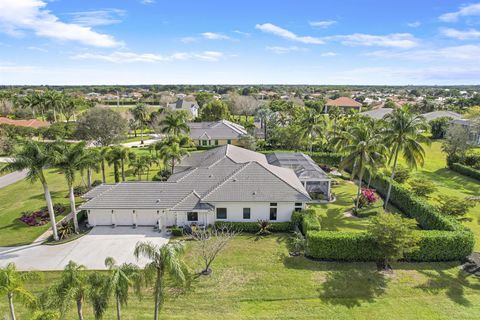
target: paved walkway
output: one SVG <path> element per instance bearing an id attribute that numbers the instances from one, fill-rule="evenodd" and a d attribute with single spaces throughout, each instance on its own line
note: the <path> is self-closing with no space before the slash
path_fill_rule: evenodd
<path id="1" fill-rule="evenodd" d="M 0 177 L 0 189 L 8 186 L 14 183 L 24 179 L 27 175 L 27 170 L 22 170 L 24 171 L 18 171 L 10 173 Z"/>
<path id="2" fill-rule="evenodd" d="M 153 137 L 152 139 L 144 140 L 144 142 L 145 143 L 141 144 L 141 141 L 138 141 L 126 143 L 122 143 L 121 145 L 125 147 L 141 147 L 156 143 L 157 142 L 161 141 L 162 137 L 158 135 L 153 135 Z"/>
<path id="3" fill-rule="evenodd" d="M 151 227 L 139 227 L 135 229 L 131 227 L 94 227 L 90 232 L 79 239 L 64 244 L 56 245 L 42 245 L 37 241 L 29 245 L 17 247 L 0 247 L 0 267 L 4 266 L 10 262 L 15 263 L 18 269 L 22 271 L 33 270 L 43 271 L 52 270 L 62 270 L 70 260 L 83 265 L 87 268 L 99 270 L 105 269 L 104 262 L 105 258 L 112 257 L 119 263 L 135 263 L 143 268 L 147 261 L 143 259 L 137 261 L 133 254 L 136 243 L 140 241 L 149 241 L 159 245 L 167 244 L 169 240 L 168 237 L 163 236 Z"/>

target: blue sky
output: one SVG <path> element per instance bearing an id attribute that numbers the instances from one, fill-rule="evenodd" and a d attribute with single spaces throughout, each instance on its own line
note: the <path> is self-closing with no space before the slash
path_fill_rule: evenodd
<path id="1" fill-rule="evenodd" d="M 359 1 L 274 1 L 126 0 L 109 1 L 99 0 L 0 0 L 0 84 L 169 84 L 173 83 L 198 84 L 387 84 L 480 84 L 480 2 L 444 1 Z"/>

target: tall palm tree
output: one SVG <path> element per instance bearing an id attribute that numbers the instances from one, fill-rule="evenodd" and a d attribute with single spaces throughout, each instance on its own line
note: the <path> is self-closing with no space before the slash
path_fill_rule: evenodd
<path id="1" fill-rule="evenodd" d="M 186 122 L 185 115 L 184 113 L 180 112 L 173 112 L 169 114 L 159 123 L 163 127 L 161 131 L 163 133 L 174 135 L 180 135 L 182 132 L 187 133 L 191 130 L 190 129 Z"/>
<path id="2" fill-rule="evenodd" d="M 386 123 L 385 136 L 385 143 L 391 146 L 391 155 L 389 161 L 389 165 L 393 158 L 393 164 L 391 173 L 391 177 L 384 205 L 386 209 L 390 198 L 391 189 L 396 167 L 399 154 L 401 153 L 407 164 L 411 168 L 417 168 L 418 165 L 423 166 L 425 155 L 425 151 L 421 144 L 422 143 L 430 144 L 430 140 L 421 133 L 429 128 L 424 116 L 412 114 L 408 105 L 405 105 L 401 108 L 396 109 L 392 112 L 384 117 Z"/>
<path id="3" fill-rule="evenodd" d="M 53 111 L 54 121 L 55 122 L 57 122 L 57 112 L 61 107 L 63 96 L 60 92 L 53 90 L 46 90 L 43 95 L 47 109 Z"/>
<path id="4" fill-rule="evenodd" d="M 0 269 L 0 294 L 6 294 L 8 299 L 11 320 L 15 320 L 16 318 L 14 304 L 14 297 L 18 298 L 19 300 L 28 305 L 33 305 L 36 300 L 35 296 L 24 287 L 24 284 L 28 281 L 37 277 L 37 274 L 33 272 L 18 272 L 14 263 L 10 263 L 5 267 Z"/>
<path id="5" fill-rule="evenodd" d="M 140 127 L 141 139 L 141 144 L 143 144 L 143 134 L 144 128 L 147 123 L 148 119 L 148 112 L 147 108 L 143 105 L 139 105 L 132 109 L 131 108 L 131 113 L 136 121 L 137 121 Z"/>
<path id="6" fill-rule="evenodd" d="M 77 310 L 78 319 L 83 320 L 83 304 L 89 293 L 89 283 L 87 274 L 84 266 L 71 261 L 70 261 L 65 267 L 61 275 L 59 282 L 55 284 L 51 290 L 56 303 L 59 307 L 63 316 L 70 309 L 72 300 L 75 302 Z"/>
<path id="7" fill-rule="evenodd" d="M 343 168 L 347 167 L 351 167 L 353 176 L 358 175 L 358 187 L 355 205 L 355 209 L 358 210 L 363 178 L 366 167 L 373 167 L 380 164 L 384 161 L 387 150 L 383 143 L 381 134 L 372 129 L 367 123 L 359 123 L 346 132 L 348 143 L 340 149 L 346 155 L 340 166 Z"/>
<path id="8" fill-rule="evenodd" d="M 133 152 L 128 148 L 120 147 L 119 152 L 118 150 L 118 155 L 120 159 L 121 166 L 121 170 L 122 182 L 125 182 L 125 163 L 130 161 L 135 158 L 136 154 Z"/>
<path id="9" fill-rule="evenodd" d="M 310 152 L 314 151 L 313 150 L 313 140 L 317 137 L 323 137 L 325 133 L 326 127 L 326 122 L 324 116 L 320 114 L 315 110 L 310 108 L 307 108 L 299 119 L 300 130 L 299 131 L 301 140 L 307 139 L 309 146 Z"/>
<path id="10" fill-rule="evenodd" d="M 57 143 L 55 148 L 53 148 L 52 156 L 54 160 L 55 165 L 64 176 L 67 182 L 69 190 L 69 195 L 72 218 L 74 223 L 74 229 L 77 234 L 79 232 L 79 228 L 75 203 L 74 186 L 75 174 L 85 166 L 85 162 L 89 160 L 86 156 L 85 142 L 81 142 L 77 144 Z"/>
<path id="11" fill-rule="evenodd" d="M 127 305 L 129 294 L 129 288 L 133 287 L 136 293 L 140 295 L 141 285 L 141 278 L 142 280 L 140 269 L 136 265 L 129 263 L 124 263 L 120 265 L 117 265 L 115 260 L 111 257 L 107 257 L 105 260 L 105 265 L 109 271 L 109 282 L 110 292 L 112 292 L 115 298 L 116 303 L 117 319 L 121 320 L 121 307 Z"/>
<path id="12" fill-rule="evenodd" d="M 80 169 L 80 171 L 82 175 L 82 177 L 85 170 L 87 171 L 87 187 L 90 188 L 92 187 L 92 171 L 99 172 L 100 168 L 101 158 L 100 152 L 98 149 L 92 148 L 88 148 L 90 149 L 85 149 L 85 151 Z"/>
<path id="13" fill-rule="evenodd" d="M 110 147 L 103 147 L 99 149 L 99 159 L 101 162 L 102 180 L 102 181 L 105 185 L 106 181 L 106 178 L 105 161 L 107 161 L 109 152 L 110 152 Z"/>
<path id="14" fill-rule="evenodd" d="M 143 156 L 139 157 L 137 157 L 131 161 L 130 161 L 129 165 L 133 170 L 134 175 L 136 175 L 138 176 L 138 180 L 141 181 L 142 174 L 144 174 L 144 173 L 147 169 L 148 163 L 147 165 L 146 158 Z"/>
<path id="15" fill-rule="evenodd" d="M 47 145 L 32 141 L 27 141 L 24 146 L 24 147 L 16 151 L 13 156 L 13 161 L 8 163 L 1 171 L 8 172 L 12 172 L 22 170 L 27 170 L 27 179 L 32 183 L 38 180 L 40 181 L 42 185 L 52 227 L 54 241 L 58 241 L 58 237 L 54 211 L 51 195 L 48 186 L 44 171 L 47 168 L 52 165 L 52 160 L 49 154 L 49 146 Z"/>
<path id="16" fill-rule="evenodd" d="M 189 152 L 183 147 L 182 146 L 179 141 L 173 141 L 169 144 L 166 144 L 161 147 L 160 152 L 161 157 L 166 161 L 170 160 L 171 167 L 171 171 L 172 175 L 174 173 L 175 161 L 179 161 L 180 160 L 185 156 L 189 154 Z"/>
<path id="17" fill-rule="evenodd" d="M 110 150 L 107 155 L 107 161 L 109 165 L 113 165 L 114 169 L 114 178 L 116 183 L 120 182 L 120 172 L 122 165 L 122 147 L 118 146 L 115 146 L 110 148 Z"/>
<path id="18" fill-rule="evenodd" d="M 173 242 L 163 245 L 159 245 L 148 242 L 138 242 L 133 253 L 137 259 L 141 257 L 146 258 L 151 261 L 145 265 L 145 274 L 148 279 L 152 279 L 154 282 L 153 286 L 155 303 L 154 312 L 154 320 L 158 320 L 159 313 L 164 301 L 164 275 L 166 271 L 176 280 L 182 283 L 186 283 L 186 267 L 179 255 L 183 252 L 185 247 L 183 242 Z"/>
<path id="19" fill-rule="evenodd" d="M 23 108 L 27 108 L 31 110 L 33 118 L 36 118 L 36 112 L 38 105 L 39 102 L 36 95 L 31 93 L 19 99 L 18 102 L 19 103 L 20 103 Z"/>

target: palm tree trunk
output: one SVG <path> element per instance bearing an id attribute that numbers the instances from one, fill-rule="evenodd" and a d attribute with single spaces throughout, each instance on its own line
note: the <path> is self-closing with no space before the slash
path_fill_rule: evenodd
<path id="1" fill-rule="evenodd" d="M 117 316 L 117 320 L 121 320 L 121 306 L 120 301 L 118 295 L 116 298 L 116 308 Z"/>
<path id="2" fill-rule="evenodd" d="M 369 174 L 369 178 L 367 186 L 368 190 L 370 187 L 372 177 L 372 173 L 370 171 Z"/>
<path id="3" fill-rule="evenodd" d="M 53 237 L 55 241 L 59 240 L 58 236 L 56 223 L 53 206 L 51 196 L 46 182 L 43 182 L 42 184 L 44 191 L 46 201 L 52 227 Z"/>
<path id="4" fill-rule="evenodd" d="M 75 201 L 74 190 L 73 185 L 70 185 L 69 188 L 69 193 L 71 212 L 72 218 L 74 225 L 74 229 L 75 233 L 78 233 L 79 232 L 79 228 L 77 216 Z"/>
<path id="5" fill-rule="evenodd" d="M 143 133 L 143 124 L 141 127 L 141 144 L 144 144 Z"/>
<path id="6" fill-rule="evenodd" d="M 106 183 L 105 168 L 105 159 L 102 159 L 101 167 L 102 173 L 102 180 L 104 184 Z"/>
<path id="7" fill-rule="evenodd" d="M 395 154 L 394 162 L 391 174 L 391 180 L 390 180 L 388 189 L 387 194 L 385 200 L 384 206 L 384 210 L 388 209 L 387 208 L 391 192 L 392 184 L 393 178 L 394 180 L 395 170 L 396 168 L 399 151 L 399 150 L 397 147 Z"/>
<path id="8" fill-rule="evenodd" d="M 171 168 L 172 166 L 171 170 L 172 169 L 171 173 L 173 176 L 174 172 L 174 166 L 175 160 L 172 156 L 172 161 Z"/>
<path id="9" fill-rule="evenodd" d="M 115 161 L 114 164 L 114 173 L 115 183 L 121 182 L 120 181 L 119 172 L 118 172 L 119 170 L 117 161 Z"/>
<path id="10" fill-rule="evenodd" d="M 363 175 L 363 171 L 360 171 L 359 178 L 357 194 L 356 202 L 355 206 L 356 210 L 358 210 L 359 202 L 361 191 Z"/>
<path id="11" fill-rule="evenodd" d="M 13 293 L 8 292 L 8 299 L 10 312 L 11 320 L 16 320 L 15 312 L 14 308 L 13 299 Z"/>
<path id="12" fill-rule="evenodd" d="M 155 303 L 154 316 L 154 320 L 158 320 L 159 311 L 161 307 L 162 301 L 163 303 L 162 290 L 162 274 L 161 269 L 157 269 L 157 273 L 155 289 Z"/>
<path id="13" fill-rule="evenodd" d="M 53 109 L 54 121 L 56 124 L 57 120 L 56 109 L 55 107 Z"/>
<path id="14" fill-rule="evenodd" d="M 78 299 L 76 303 L 77 303 L 77 311 L 79 320 L 83 320 L 84 319 L 83 316 L 83 310 L 82 306 L 83 304 L 82 299 Z"/>
<path id="15" fill-rule="evenodd" d="M 125 182 L 125 175 L 124 164 L 124 160 L 122 157 L 121 162 L 121 168 L 122 178 L 122 182 Z"/>
<path id="16" fill-rule="evenodd" d="M 89 189 L 92 187 L 92 173 L 91 168 L 87 168 L 87 185 Z"/>

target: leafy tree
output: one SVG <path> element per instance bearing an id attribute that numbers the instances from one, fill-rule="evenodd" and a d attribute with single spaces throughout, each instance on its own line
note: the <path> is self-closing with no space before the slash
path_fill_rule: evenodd
<path id="1" fill-rule="evenodd" d="M 464 158 L 467 152 L 472 146 L 469 140 L 469 137 L 467 129 L 460 125 L 451 125 L 447 130 L 446 136 L 444 141 L 442 145 L 442 151 L 447 154 L 447 162 L 449 165 L 454 162 L 458 162 L 459 160 Z M 453 160 L 456 157 L 457 161 Z"/>
<path id="2" fill-rule="evenodd" d="M 462 217 L 466 215 L 471 208 L 475 207 L 477 200 L 472 198 L 461 199 L 457 197 L 449 195 L 443 195 L 437 198 L 438 204 L 439 202 L 438 209 L 443 214 L 455 217 Z"/>
<path id="3" fill-rule="evenodd" d="M 140 126 L 141 140 L 141 144 L 143 144 L 143 134 L 145 126 L 148 122 L 148 112 L 147 108 L 143 105 L 137 105 L 136 107 L 130 110 L 130 111 L 133 116 L 135 120 L 139 125 Z"/>
<path id="4" fill-rule="evenodd" d="M 256 138 L 251 135 L 244 135 L 246 136 L 242 136 L 238 141 L 238 145 L 241 147 L 251 150 L 256 150 Z"/>
<path id="5" fill-rule="evenodd" d="M 319 114 L 316 110 L 312 109 L 306 109 L 299 120 L 299 133 L 301 139 L 306 139 L 309 146 L 310 153 L 313 151 L 313 140 L 316 138 L 323 138 L 327 126 L 326 121 L 323 115 Z"/>
<path id="6" fill-rule="evenodd" d="M 8 299 L 11 320 L 15 320 L 16 318 L 14 304 L 14 298 L 18 298 L 22 302 L 28 306 L 33 306 L 36 302 L 35 296 L 24 287 L 24 284 L 30 280 L 37 278 L 39 276 L 33 272 L 18 272 L 14 263 L 9 263 L 4 268 L 0 268 L 0 294 L 6 294 Z"/>
<path id="7" fill-rule="evenodd" d="M 430 131 L 433 139 L 442 139 L 445 137 L 448 127 L 451 118 L 447 117 L 442 117 L 433 120 L 429 122 L 430 127 Z"/>
<path id="8" fill-rule="evenodd" d="M 425 156 L 425 152 L 420 142 L 431 143 L 422 133 L 426 130 L 428 126 L 424 117 L 412 114 L 407 104 L 401 108 L 396 109 L 391 113 L 386 115 L 384 118 L 386 122 L 385 137 L 386 143 L 392 147 L 390 161 L 393 159 L 393 164 L 391 174 L 391 179 L 394 179 L 399 154 L 402 153 L 403 157 L 410 168 L 415 168 L 419 165 L 423 166 Z M 392 185 L 390 181 L 385 200 L 384 207 L 386 210 L 390 197 Z"/>
<path id="9" fill-rule="evenodd" d="M 74 187 L 75 176 L 77 172 L 85 166 L 85 143 L 83 142 L 77 144 L 57 143 L 52 149 L 52 155 L 55 167 L 64 175 L 69 189 L 69 196 L 72 218 L 74 225 L 74 231 L 78 234 L 79 229 L 76 206 L 75 202 Z"/>
<path id="10" fill-rule="evenodd" d="M 230 117 L 230 112 L 226 103 L 220 100 L 213 100 L 204 106 L 201 110 L 201 119 L 204 121 L 216 121 L 224 119 L 229 119 Z"/>
<path id="11" fill-rule="evenodd" d="M 378 265 L 383 267 L 385 269 L 390 268 L 390 262 L 404 258 L 405 253 L 409 253 L 414 251 L 418 248 L 417 245 L 419 239 L 417 233 L 413 232 L 416 226 L 416 221 L 412 219 L 407 219 L 395 214 L 380 213 L 371 218 L 371 223 L 369 226 L 368 231 L 372 236 L 376 245 L 379 260 Z"/>
<path id="12" fill-rule="evenodd" d="M 187 133 L 191 130 L 190 129 L 186 122 L 185 114 L 181 112 L 173 112 L 169 114 L 159 123 L 163 127 L 161 131 L 163 133 L 175 135 L 180 135 L 182 132 Z"/>
<path id="13" fill-rule="evenodd" d="M 208 92 L 203 91 L 195 94 L 195 98 L 200 108 L 204 107 L 207 103 L 213 100 L 213 94 Z"/>
<path id="14" fill-rule="evenodd" d="M 133 253 L 138 260 L 142 256 L 150 261 L 146 265 L 144 270 L 146 278 L 150 280 L 146 283 L 153 283 L 154 298 L 155 302 L 154 311 L 154 320 L 158 320 L 159 313 L 164 301 L 164 289 L 165 291 L 164 278 L 165 272 L 169 273 L 173 279 L 185 285 L 187 271 L 186 267 L 179 255 L 184 251 L 185 246 L 183 242 L 173 242 L 163 245 L 157 245 L 150 242 L 138 242 Z"/>
<path id="15" fill-rule="evenodd" d="M 118 113 L 110 109 L 97 107 L 88 110 L 84 114 L 78 121 L 77 134 L 81 139 L 92 141 L 97 145 L 106 147 L 119 141 L 124 137 L 128 130 L 127 121 Z"/>
<path id="16" fill-rule="evenodd" d="M 23 170 L 27 170 L 27 179 L 32 183 L 39 180 L 42 185 L 52 227 L 54 241 L 58 241 L 58 237 L 54 211 L 51 197 L 44 171 L 48 166 L 52 165 L 52 160 L 49 154 L 48 145 L 47 145 L 32 141 L 27 141 L 24 146 L 13 154 L 13 161 L 8 163 L 8 164 L 0 170 L 3 172 L 11 172 Z"/>
<path id="17" fill-rule="evenodd" d="M 114 296 L 116 304 L 117 318 L 119 320 L 121 319 L 121 307 L 127 305 L 129 294 L 129 288 L 133 287 L 138 295 L 140 294 L 142 281 L 141 273 L 137 265 L 129 263 L 124 263 L 120 265 L 117 265 L 115 260 L 108 256 L 105 260 L 105 265 L 109 271 L 108 279 L 109 283 L 109 290 Z"/>
<path id="18" fill-rule="evenodd" d="M 437 189 L 434 183 L 429 180 L 422 178 L 416 178 L 410 181 L 410 188 L 415 195 L 422 197 L 427 197 L 432 193 L 436 191 Z"/>

